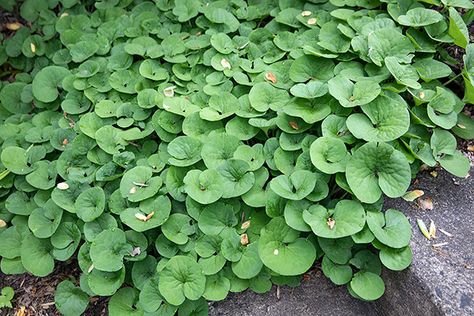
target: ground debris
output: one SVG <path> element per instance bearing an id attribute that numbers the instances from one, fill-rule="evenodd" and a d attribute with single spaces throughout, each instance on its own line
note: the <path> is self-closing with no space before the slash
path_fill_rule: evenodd
<path id="1" fill-rule="evenodd" d="M 417 199 L 416 203 L 418 207 L 419 207 L 424 210 L 433 210 L 433 208 L 434 208 L 432 199 L 429 197 L 425 197 L 427 198 L 421 198 Z"/>

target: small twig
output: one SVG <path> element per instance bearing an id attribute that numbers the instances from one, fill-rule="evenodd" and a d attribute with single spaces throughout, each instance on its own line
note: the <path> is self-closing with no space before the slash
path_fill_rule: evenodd
<path id="1" fill-rule="evenodd" d="M 454 236 L 450 233 L 440 228 L 439 231 L 445 235 L 449 237 L 453 237 Z"/>
<path id="2" fill-rule="evenodd" d="M 136 182 L 131 182 L 135 185 L 141 187 L 148 187 L 148 184 Z"/>
<path id="3" fill-rule="evenodd" d="M 42 304 L 41 305 L 43 308 L 45 307 L 47 307 L 51 306 L 55 304 L 55 302 L 51 302 Z"/>
<path id="4" fill-rule="evenodd" d="M 140 145 L 131 141 L 128 141 L 128 145 L 129 144 L 137 148 L 140 148 Z"/>

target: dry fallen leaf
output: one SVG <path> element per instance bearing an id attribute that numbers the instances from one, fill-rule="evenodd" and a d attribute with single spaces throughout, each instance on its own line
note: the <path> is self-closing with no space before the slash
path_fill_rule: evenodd
<path id="1" fill-rule="evenodd" d="M 12 22 L 14 23 L 6 23 L 6 27 L 8 30 L 15 31 L 22 27 L 23 25 L 21 23 L 17 22 Z"/>
<path id="2" fill-rule="evenodd" d="M 243 222 L 241 226 L 241 229 L 245 230 L 249 227 L 251 222 L 249 221 L 251 220 L 246 220 L 248 221 Z"/>
<path id="3" fill-rule="evenodd" d="M 270 72 L 266 72 L 268 73 L 265 73 L 265 79 L 273 83 L 274 84 L 278 83 L 277 82 L 277 79 L 274 73 Z"/>
<path id="4" fill-rule="evenodd" d="M 144 221 L 148 221 L 149 220 L 154 216 L 155 212 L 153 211 L 146 216 L 146 220 Z"/>
<path id="5" fill-rule="evenodd" d="M 420 190 L 415 190 L 411 191 L 408 191 L 402 198 L 406 201 L 412 202 L 413 201 L 418 198 L 424 195 L 424 191 Z"/>
<path id="6" fill-rule="evenodd" d="M 328 218 L 326 223 L 330 230 L 332 230 L 333 229 L 336 222 L 335 221 L 333 218 L 330 217 Z"/>
<path id="7" fill-rule="evenodd" d="M 26 314 L 26 308 L 27 307 L 23 306 L 16 312 L 15 316 L 25 316 Z"/>
<path id="8" fill-rule="evenodd" d="M 292 121 L 289 122 L 290 127 L 294 129 L 294 130 L 298 130 L 299 128 L 298 124 L 296 122 Z"/>
<path id="9" fill-rule="evenodd" d="M 7 225 L 5 221 L 1 219 L 0 220 L 0 228 L 6 227 Z"/>
<path id="10" fill-rule="evenodd" d="M 474 145 L 468 145 L 467 147 L 467 151 L 472 152 L 474 152 Z"/>
<path id="11" fill-rule="evenodd" d="M 145 214 L 139 213 L 135 213 L 135 217 L 139 220 L 145 222 L 147 221 L 147 216 L 143 215 Z"/>
<path id="12" fill-rule="evenodd" d="M 433 221 L 431 219 L 430 222 L 429 233 L 431 238 L 437 238 L 436 235 L 436 227 Z"/>
<path id="13" fill-rule="evenodd" d="M 163 94 L 167 97 L 173 97 L 174 95 L 174 89 L 177 87 L 175 86 L 171 86 L 167 88 L 166 87 L 163 91 Z"/>
<path id="14" fill-rule="evenodd" d="M 429 197 L 425 198 L 421 198 L 417 199 L 417 202 L 416 202 L 419 207 L 424 210 L 433 210 L 433 203 L 431 198 Z"/>
<path id="15" fill-rule="evenodd" d="M 69 185 L 65 182 L 60 182 L 62 183 L 58 183 L 56 187 L 60 190 L 65 190 L 69 189 Z"/>
<path id="16" fill-rule="evenodd" d="M 431 239 L 431 236 L 426 225 L 423 220 L 419 219 L 416 220 L 416 221 L 419 228 L 423 235 L 429 240 Z"/>
<path id="17" fill-rule="evenodd" d="M 244 233 L 244 234 L 241 235 L 240 241 L 241 245 L 245 246 L 249 244 L 249 242 L 248 235 Z"/>
<path id="18" fill-rule="evenodd" d="M 222 58 L 220 62 L 221 66 L 225 69 L 231 69 L 231 66 L 228 60 L 224 58 Z"/>

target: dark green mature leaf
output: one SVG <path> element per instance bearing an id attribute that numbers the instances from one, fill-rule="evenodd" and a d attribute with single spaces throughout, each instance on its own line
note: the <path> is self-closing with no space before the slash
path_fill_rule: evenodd
<path id="1" fill-rule="evenodd" d="M 284 275 L 297 275 L 306 272 L 312 265 L 316 257 L 316 252 L 312 243 L 304 238 L 298 237 L 299 233 L 286 225 L 283 218 L 279 217 L 271 220 L 262 230 L 258 250 L 261 259 L 266 266 L 277 273 Z"/>
<path id="2" fill-rule="evenodd" d="M 314 233 L 318 236 L 326 238 L 340 238 L 353 235 L 362 230 L 365 224 L 365 211 L 361 204 L 355 201 L 345 200 L 341 200 L 336 204 L 335 208 L 329 210 L 320 205 L 313 205 L 307 210 L 303 210 L 303 218 L 306 223 L 311 226 Z"/>
<path id="3" fill-rule="evenodd" d="M 391 197 L 400 197 L 405 193 L 409 186 L 411 179 L 411 172 L 409 164 L 405 156 L 400 152 L 388 144 L 382 143 L 369 142 L 357 149 L 351 159 L 348 161 L 346 171 L 347 180 L 350 187 L 359 200 L 366 203 L 374 203 L 381 197 L 382 192 Z"/>
<path id="4" fill-rule="evenodd" d="M 61 87 L 62 80 L 68 75 L 70 74 L 69 70 L 65 68 L 57 66 L 50 66 L 42 69 L 35 77 L 33 81 L 32 88 L 33 94 L 36 99 L 43 102 L 51 102 L 57 99 L 59 94 L 58 87 Z"/>
<path id="5" fill-rule="evenodd" d="M 167 302 L 174 305 L 181 305 L 186 299 L 195 300 L 199 299 L 204 293 L 206 281 L 206 277 L 203 275 L 200 267 L 192 258 L 184 256 L 175 256 L 167 262 L 163 270 L 159 274 L 159 291 Z"/>
<path id="6" fill-rule="evenodd" d="M 367 141 L 389 141 L 397 139 L 408 131 L 410 124 L 410 118 L 406 103 L 399 99 L 394 99 L 388 96 L 382 95 L 371 102 L 360 107 L 364 114 L 359 113 L 351 114 L 346 121 L 347 129 L 357 138 L 361 138 Z"/>
<path id="7" fill-rule="evenodd" d="M 406 217 L 399 211 L 392 209 L 388 209 L 385 213 L 377 212 L 367 212 L 367 224 L 372 232 L 379 241 L 388 246 L 394 248 L 401 248 L 407 246 L 411 238 L 412 232 L 411 226 Z"/>
<path id="8" fill-rule="evenodd" d="M 385 290 L 385 286 L 383 280 L 378 275 L 371 272 L 365 271 L 358 271 L 354 276 L 350 283 L 350 289 L 359 297 L 365 300 L 375 300 L 381 297 Z"/>
<path id="9" fill-rule="evenodd" d="M 454 39 L 454 43 L 460 47 L 465 48 L 469 43 L 469 32 L 467 27 L 465 23 L 459 13 L 453 8 L 449 8 L 449 35 Z"/>
<path id="10" fill-rule="evenodd" d="M 89 302 L 89 298 L 87 294 L 83 292 L 80 288 L 75 287 L 73 283 L 67 280 L 60 283 L 57 287 L 55 294 L 55 300 L 56 306 L 60 312 L 64 315 L 69 316 L 78 316 L 83 314 L 87 307 Z"/>

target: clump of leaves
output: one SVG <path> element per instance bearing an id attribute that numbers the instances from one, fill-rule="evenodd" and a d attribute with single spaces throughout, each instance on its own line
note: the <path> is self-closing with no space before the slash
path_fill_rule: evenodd
<path id="1" fill-rule="evenodd" d="M 76 258 L 82 272 L 78 285 L 67 279 L 58 286 L 55 299 L 58 310 L 65 315 L 82 315 L 92 296 L 110 296 L 109 311 L 111 315 L 207 314 L 207 300 L 216 301 L 248 288 L 259 293 L 269 291 L 272 284 L 295 286 L 316 261 L 320 261 L 325 275 L 338 285 L 346 285 L 352 296 L 365 300 L 377 300 L 385 291 L 381 268 L 399 271 L 409 266 L 413 257 L 409 244 L 413 229 L 401 211 L 382 209 L 384 197 L 402 197 L 422 164 L 441 167 L 461 178 L 469 172 L 469 161 L 456 148 L 455 136 L 474 139 L 474 121 L 462 111 L 466 102 L 474 103 L 474 45 L 470 44 L 466 24 L 472 22 L 472 1 L 357 0 L 269 1 L 131 1 L 26 0 L 19 5 L 20 16 L 27 21 L 1 37 L 0 59 L 5 69 L 0 94 L 0 267 L 3 273 L 45 276 L 53 272 L 56 262 Z M 445 52 L 450 44 L 466 49 L 462 66 Z M 15 1 L 6 1 L 3 8 L 13 10 Z M 464 80 L 464 99 L 458 96 L 462 84 Z"/>

